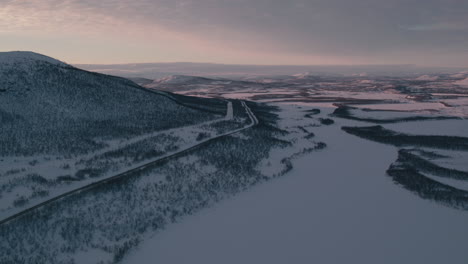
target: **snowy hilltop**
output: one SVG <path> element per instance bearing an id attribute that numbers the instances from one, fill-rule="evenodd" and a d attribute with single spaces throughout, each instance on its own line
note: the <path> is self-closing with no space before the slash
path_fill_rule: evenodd
<path id="1" fill-rule="evenodd" d="M 155 83 L 166 84 L 172 84 L 189 83 L 194 84 L 192 83 L 206 82 L 213 81 L 212 79 L 201 77 L 194 76 L 178 75 L 172 75 L 165 77 L 161 78 L 154 81 Z"/>
<path id="2" fill-rule="evenodd" d="M 0 138 L 0 154 L 10 154 L 23 155 L 53 153 L 87 152 L 102 147 L 102 137 L 119 138 L 137 135 L 157 130 L 186 124 L 192 120 L 205 119 L 206 114 L 201 115 L 199 111 L 182 106 L 166 95 L 148 91 L 126 79 L 84 71 L 43 55 L 30 52 L 8 52 L 0 54 L 0 120 L 4 124 Z"/>
<path id="3" fill-rule="evenodd" d="M 27 51 L 14 51 L 10 52 L 0 52 L 0 67 L 13 64 L 24 67 L 27 66 L 31 66 L 32 64 L 43 63 L 45 62 L 48 63 L 61 66 L 69 66 L 65 63 L 60 61 L 44 55 L 33 52 Z"/>

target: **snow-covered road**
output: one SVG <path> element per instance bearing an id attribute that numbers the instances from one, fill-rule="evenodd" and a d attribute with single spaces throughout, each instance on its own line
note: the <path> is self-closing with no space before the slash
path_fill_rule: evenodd
<path id="1" fill-rule="evenodd" d="M 79 159 L 87 159 L 112 151 L 120 149 L 140 141 L 161 135 L 167 135 L 173 133 L 182 134 L 186 131 L 192 131 L 200 128 L 204 126 L 208 126 L 222 120 L 233 120 L 233 106 L 231 101 L 227 101 L 226 108 L 226 116 L 212 120 L 207 121 L 197 124 L 180 127 L 149 133 L 131 138 L 127 140 L 119 142 L 115 144 L 110 144 L 110 146 L 84 156 L 80 156 Z"/>
<path id="2" fill-rule="evenodd" d="M 63 198 L 90 190 L 97 186 L 110 183 L 120 178 L 129 176 L 133 173 L 166 160 L 177 157 L 202 146 L 212 141 L 217 140 L 223 137 L 237 133 L 258 124 L 258 120 L 249 107 L 242 101 L 241 103 L 250 119 L 250 124 L 244 127 L 206 138 L 199 141 L 188 144 L 174 152 L 170 152 L 151 161 L 146 162 L 143 164 L 139 164 L 126 168 L 126 170 L 116 175 L 93 182 L 72 190 L 70 190 L 45 201 L 36 204 L 26 209 L 6 217 L 2 220 L 0 220 L 0 225 L 7 223 L 41 207 L 45 206 Z M 233 113 L 232 104 L 230 101 L 227 105 L 227 113 L 225 118 L 228 118 Z M 219 122 L 219 119 L 215 120 Z M 209 122 L 215 122 L 214 120 Z"/>
<path id="3" fill-rule="evenodd" d="M 233 111 L 233 106 L 231 101 L 228 101 L 227 104 L 227 110 L 225 118 L 227 120 L 232 120 L 234 118 Z"/>

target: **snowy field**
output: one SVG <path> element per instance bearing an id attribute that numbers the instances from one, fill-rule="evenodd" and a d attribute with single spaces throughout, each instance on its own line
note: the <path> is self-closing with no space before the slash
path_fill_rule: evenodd
<path id="1" fill-rule="evenodd" d="M 0 142 L 0 263 L 94 263 L 103 264 L 126 263 L 321 263 L 425 263 L 468 263 L 468 89 L 466 75 L 461 73 L 428 74 L 416 73 L 400 76 L 347 73 L 340 75 L 314 75 L 309 72 L 288 75 L 223 77 L 215 74 L 203 77 L 180 75 L 125 79 L 90 74 L 47 57 L 31 54 L 12 54 L 0 68 L 1 91 L 0 119 L 9 133 L 3 133 Z M 74 120 L 78 114 L 83 115 L 83 122 L 72 135 L 65 120 Z M 81 79 L 91 80 L 100 95 L 82 88 Z M 29 71 L 42 71 L 44 66 L 49 77 L 27 78 Z M 67 109 L 71 106 L 73 111 L 58 111 L 56 120 L 51 118 L 53 109 Z M 67 86 L 53 80 L 67 76 Z M 78 94 L 80 99 L 69 103 L 70 94 Z M 34 111 L 23 111 L 25 101 Z M 99 122 L 89 123 L 88 118 L 99 117 Z M 94 127 L 95 132 L 76 137 Z M 42 102 L 46 99 L 51 102 L 46 108 Z M 108 104 L 99 111 L 90 110 Z M 38 126 L 31 130 L 31 122 Z"/>
<path id="2" fill-rule="evenodd" d="M 315 152 L 293 161 L 294 168 L 289 174 L 270 183 L 255 187 L 244 193 L 173 225 L 162 231 L 148 242 L 143 244 L 126 258 L 124 263 L 417 263 L 464 263 L 468 258 L 468 212 L 452 209 L 428 200 L 424 200 L 394 184 L 385 171 L 397 157 L 398 148 L 358 138 L 341 130 L 340 126 L 366 125 L 365 123 L 340 119 L 335 119 L 336 125 L 316 127 L 313 131 L 317 140 L 327 142 L 327 148 L 319 152 Z M 281 104 L 284 128 L 292 126 L 291 122 L 306 124 L 311 122 L 303 118 L 303 111 L 307 106 L 303 104 L 299 106 Z M 401 131 L 416 132 L 417 122 L 411 129 L 404 123 L 391 126 L 396 129 L 400 126 Z M 321 107 L 321 116 L 325 117 L 334 109 Z M 420 131 L 427 131 L 423 125 Z"/>
<path id="3" fill-rule="evenodd" d="M 468 135 L 468 115 L 467 92 L 461 84 L 448 78 L 409 78 L 407 84 L 401 79 L 348 80 L 323 82 L 298 78 L 281 82 L 281 78 L 262 83 L 269 88 L 243 88 L 235 91 L 230 87 L 217 87 L 202 91 L 199 95 L 254 100 L 280 106 L 280 128 L 289 131 L 302 126 L 315 135 L 314 140 L 326 143 L 327 147 L 319 152 L 313 152 L 292 161 L 292 169 L 288 174 L 269 183 L 258 186 L 190 217 L 161 231 L 124 259 L 124 263 L 365 263 L 465 263 L 468 259 L 468 206 L 468 153 L 464 150 L 445 149 L 427 142 L 414 143 L 418 136 L 448 140 L 465 140 Z M 381 143 L 346 133 L 341 127 L 369 127 L 378 124 L 391 134 L 412 139 L 412 143 L 402 143 L 381 139 Z M 416 170 L 415 186 L 398 175 L 390 174 L 390 169 L 399 166 Z M 277 163 L 278 150 L 273 149 L 258 170 L 266 172 Z M 337 106 L 351 107 L 349 111 L 354 118 L 340 118 L 334 114 Z M 402 160 L 401 151 L 411 151 L 426 153 L 415 160 Z M 333 118 L 334 125 L 318 125 L 318 120 Z M 170 88 L 185 94 L 184 85 Z M 313 109 L 320 109 L 320 114 L 307 116 Z M 197 90 L 190 90 L 196 96 Z"/>

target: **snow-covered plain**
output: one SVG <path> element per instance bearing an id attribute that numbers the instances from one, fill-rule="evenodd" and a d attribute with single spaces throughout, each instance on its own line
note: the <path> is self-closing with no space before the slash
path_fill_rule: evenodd
<path id="1" fill-rule="evenodd" d="M 426 135 L 430 135 L 455 136 L 464 137 L 468 136 L 468 120 L 458 120 L 454 119 L 452 120 L 433 120 L 414 122 L 406 122 L 395 124 L 389 124 L 385 126 L 388 128 L 400 132 L 410 134 Z"/>
<path id="2" fill-rule="evenodd" d="M 468 258 L 468 212 L 455 210 L 420 198 L 394 184 L 385 171 L 397 157 L 397 148 L 361 139 L 345 133 L 339 126 L 367 125 L 356 121 L 335 119 L 338 123 L 334 125 L 317 127 L 312 130 L 318 140 L 326 142 L 329 147 L 319 152 L 315 152 L 293 161 L 294 168 L 289 174 L 270 183 L 259 186 L 191 217 L 162 231 L 127 257 L 125 263 L 288 263 L 465 263 Z M 293 123 L 307 125 L 310 121 L 302 118 L 305 105 L 300 106 L 282 105 L 283 126 L 290 127 Z M 332 112 L 333 108 L 321 108 L 323 117 Z"/>
<path id="3" fill-rule="evenodd" d="M 465 79 L 455 82 L 455 84 L 460 86 L 468 88 L 468 78 L 465 78 Z"/>
<path id="4" fill-rule="evenodd" d="M 362 118 L 391 119 L 395 118 L 449 116 L 463 118 L 451 120 L 430 120 L 384 124 L 385 128 L 397 132 L 415 135 L 433 135 L 466 137 L 468 133 L 466 91 L 454 86 L 451 80 L 444 77 L 426 75 L 409 80 L 401 86 L 402 79 L 347 80 L 332 82 L 311 80 L 298 85 L 291 81 L 276 80 L 263 89 L 251 88 L 218 87 L 210 89 L 209 94 L 234 99 L 249 99 L 281 105 L 282 128 L 286 130 L 300 126 L 305 127 L 315 134 L 314 140 L 327 143 L 327 148 L 319 152 L 314 152 L 293 161 L 293 170 L 283 177 L 252 189 L 189 218 L 160 232 L 148 242 L 144 243 L 125 259 L 125 263 L 409 263 L 465 263 L 468 258 L 468 212 L 450 208 L 431 200 L 423 199 L 394 182 L 386 172 L 397 159 L 399 148 L 370 141 L 353 136 L 342 131 L 341 126 L 371 126 L 371 123 L 334 118 L 335 124 L 330 126 L 316 126 L 316 118 L 327 118 L 335 109 L 335 103 L 346 104 L 357 108 L 352 111 Z M 438 150 L 434 153 L 448 157 L 429 161 L 445 168 L 468 172 L 467 152 L 458 151 Z M 466 190 L 466 181 L 457 180 L 423 173 L 427 178 L 461 190 Z M 272 150 L 268 159 L 261 163 L 260 170 L 266 173 L 278 163 L 276 150 Z M 304 118 L 303 109 L 318 108 L 322 111 L 314 120 Z M 463 88 L 463 80 L 455 83 Z M 364 111 L 359 109 L 371 109 L 379 111 Z"/>
<path id="5" fill-rule="evenodd" d="M 44 207 L 14 223 L 0 226 L 2 235 L 0 261 L 67 263 L 349 263 L 465 263 L 468 258 L 468 173 L 467 152 L 468 116 L 467 91 L 461 76 L 419 73 L 405 77 L 374 76 L 366 73 L 340 76 L 318 76 L 308 72 L 304 74 L 259 78 L 240 78 L 233 80 L 176 75 L 157 80 L 139 79 L 152 88 L 205 97 L 254 100 L 277 105 L 281 110 L 278 125 L 274 108 L 250 102 L 219 100 L 227 105 L 224 117 L 180 121 L 181 125 L 108 140 L 106 146 L 85 155 L 94 158 L 85 164 L 79 160 L 67 168 L 63 162 L 83 158 L 79 155 L 63 159 L 37 155 L 18 160 L 15 156 L 3 157 L 0 184 L 5 186 L 29 170 L 48 175 L 42 178 L 31 174 L 24 182 L 20 179 L 10 186 L 0 189 L 0 217 L 22 210 L 18 208 L 1 209 L 22 200 L 17 197 L 21 194 L 37 198 L 31 206 L 47 198 L 35 197 L 46 191 L 37 190 L 36 182 L 62 178 L 61 174 L 82 165 L 88 169 L 103 161 L 100 156 L 139 143 L 133 166 L 120 158 L 105 160 L 115 172 L 137 166 L 146 147 L 162 149 L 169 155 L 217 135 L 227 135 L 228 131 L 240 132 L 197 150 L 187 156 L 172 160 L 167 164 L 148 169 L 135 179 L 71 197 L 50 207 Z M 32 67 L 18 68 L 27 75 L 38 65 L 45 65 L 51 69 L 66 67 L 53 73 L 61 76 L 73 68 L 37 53 L 0 54 L 5 68 L 24 64 Z M 405 137 L 437 135 L 437 139 L 460 141 L 460 149 L 437 149 L 437 145 L 420 146 L 389 141 L 386 133 Z M 453 115 L 460 119 L 385 123 L 379 129 L 371 119 Z M 342 126 L 376 126 L 380 139 L 364 139 L 349 132 Z M 344 119 L 331 114 L 338 105 L 353 107 L 352 113 L 366 122 Z M 3 108 L 9 104 L 8 94 L 17 89 L 19 78 L 7 74 L 9 89 L 0 87 L 4 100 Z M 185 106 L 202 107 L 204 101 L 187 99 L 178 109 L 185 115 L 188 111 Z M 160 108 L 167 111 L 177 95 L 154 90 L 168 102 Z M 414 169 L 412 174 L 394 175 L 386 170 L 391 166 Z M 50 191 L 49 197 L 85 184 L 84 181 Z M 418 173 L 425 181 L 412 180 L 420 186 L 408 185 L 406 179 Z M 0 119 L 15 120 L 15 115 L 0 110 Z M 176 119 L 177 113 L 171 113 L 160 120 Z M 116 114 L 117 121 L 125 111 L 102 111 Z M 142 105 L 140 98 L 129 110 Z M 164 145 L 146 140 L 165 140 Z M 19 108 L 6 109 L 17 114 Z M 118 99 L 102 100 L 112 104 Z M 135 88 L 132 83 L 124 82 L 126 86 Z M 50 92 L 50 85 L 42 88 Z"/>

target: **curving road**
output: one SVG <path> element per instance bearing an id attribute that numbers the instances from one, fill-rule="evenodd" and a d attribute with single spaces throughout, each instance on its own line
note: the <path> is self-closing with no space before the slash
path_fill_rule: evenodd
<path id="1" fill-rule="evenodd" d="M 201 141 L 195 145 L 180 150 L 174 153 L 163 156 L 138 167 L 124 172 L 111 177 L 106 178 L 89 184 L 67 192 L 43 202 L 18 213 L 15 214 L 0 221 L 0 225 L 4 225 L 33 211 L 59 200 L 70 196 L 88 191 L 98 186 L 112 183 L 124 177 L 129 177 L 132 173 L 143 170 L 146 168 L 154 165 L 183 155 L 195 149 L 196 149 L 227 136 L 237 133 L 250 128 L 258 124 L 258 119 L 244 101 L 240 101 L 249 117 L 251 123 L 247 126 L 212 137 Z"/>

